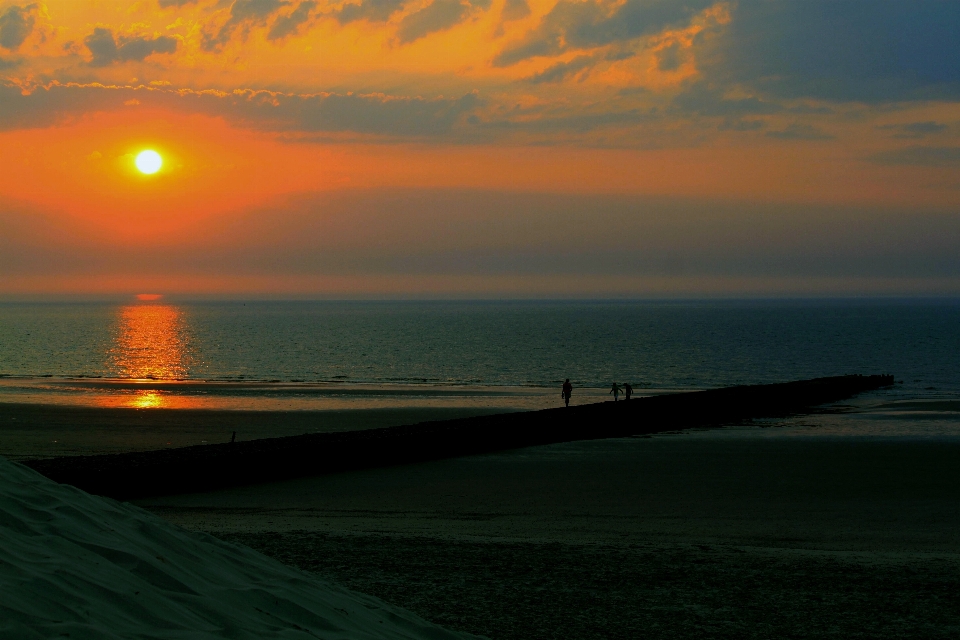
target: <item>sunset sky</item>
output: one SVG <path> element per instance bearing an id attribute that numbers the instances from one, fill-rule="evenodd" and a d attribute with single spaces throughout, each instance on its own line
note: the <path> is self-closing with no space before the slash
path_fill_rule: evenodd
<path id="1" fill-rule="evenodd" d="M 0 2 L 0 296 L 151 293 L 190 295 L 331 297 L 398 296 L 513 297 L 907 295 L 960 295 L 960 3 L 952 1 L 820 0 L 346 0 L 57 0 Z M 133 159 L 146 148 L 160 153 L 164 166 L 153 176 L 138 172 Z"/>

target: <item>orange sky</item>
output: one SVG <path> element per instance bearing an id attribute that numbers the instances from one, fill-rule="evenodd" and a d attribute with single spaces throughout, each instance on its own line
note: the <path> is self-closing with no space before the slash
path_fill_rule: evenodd
<path id="1" fill-rule="evenodd" d="M 218 242 L 218 229 L 255 212 L 289 221 L 288 202 L 342 192 L 406 190 L 489 193 L 593 195 L 600 200 L 652 197 L 696 201 L 701 208 L 762 205 L 770 218 L 799 216 L 803 205 L 842 211 L 895 210 L 906 216 L 951 216 L 960 205 L 960 97 L 939 77 L 919 86 L 916 71 L 861 69 L 839 57 L 831 72 L 805 67 L 806 51 L 789 51 L 797 21 L 771 2 L 763 14 L 734 2 L 651 0 L 558 0 L 359 2 L 252 0 L 58 0 L 15 2 L 0 2 L 0 167 L 0 228 L 13 248 L 74 246 L 73 251 L 125 252 L 131 247 L 197 247 Z M 349 293 L 352 280 L 363 294 L 405 287 L 415 295 L 417 272 L 369 264 L 356 273 L 218 274 L 142 272 L 124 265 L 38 270 L 28 262 L 0 262 L 11 284 L 0 293 L 75 289 L 92 292 L 136 288 L 138 280 L 154 289 L 218 292 L 227 285 L 240 292 Z M 755 52 L 741 50 L 739 31 L 765 19 L 785 51 L 770 51 L 782 70 L 754 69 Z M 687 293 L 721 273 L 673 273 L 665 267 L 629 274 L 633 291 L 662 291 L 670 281 Z M 420 275 L 487 294 L 504 285 L 506 275 L 461 270 Z M 149 147 L 164 156 L 163 170 L 151 177 L 134 168 L 135 154 Z M 509 274 L 535 293 L 553 274 L 532 271 Z M 855 251 L 841 280 L 889 278 L 857 267 Z M 758 281 L 775 277 L 763 271 L 727 276 L 730 282 Z M 488 252 L 498 252 L 496 225 L 483 226 Z M 949 269 L 927 273 L 930 282 L 953 281 Z M 261 247 L 253 231 L 236 243 Z M 457 252 L 459 239 L 451 236 L 449 246 L 434 252 Z M 917 281 L 925 276 L 905 272 L 898 282 Z M 678 236 L 675 252 L 693 250 Z M 536 252 L 537 236 L 530 231 L 529 250 Z M 804 275 L 792 274 L 794 292 Z M 603 275 L 578 274 L 583 282 Z"/>

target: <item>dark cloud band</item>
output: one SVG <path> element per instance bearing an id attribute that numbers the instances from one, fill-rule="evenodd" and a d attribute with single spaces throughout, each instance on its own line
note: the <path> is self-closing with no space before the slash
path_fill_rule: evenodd
<path id="1" fill-rule="evenodd" d="M 246 126 L 269 131 L 313 133 L 318 132 L 349 132 L 395 137 L 432 137 L 446 134 L 482 103 L 474 92 L 457 98 L 396 97 L 379 94 L 285 94 L 265 91 L 239 90 L 233 92 L 178 90 L 141 86 L 110 86 L 99 84 L 54 84 L 37 88 L 25 95 L 19 86 L 0 84 L 0 129 L 48 125 L 81 112 L 104 111 L 120 108 L 127 102 L 135 100 L 142 106 L 157 106 L 227 117 Z"/>

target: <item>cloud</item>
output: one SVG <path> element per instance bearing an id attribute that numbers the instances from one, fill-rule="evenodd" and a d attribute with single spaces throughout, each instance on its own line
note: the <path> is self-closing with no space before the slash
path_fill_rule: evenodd
<path id="1" fill-rule="evenodd" d="M 675 42 L 657 52 L 658 70 L 665 72 L 677 71 L 688 59 L 688 54 L 684 49 L 679 42 Z"/>
<path id="2" fill-rule="evenodd" d="M 635 55 L 633 51 L 624 51 L 620 52 L 611 52 L 606 55 L 586 55 L 578 56 L 567 62 L 558 63 L 549 67 L 543 71 L 528 78 L 527 81 L 533 84 L 560 82 L 585 70 L 591 68 L 602 61 L 617 61 L 627 59 Z"/>
<path id="3" fill-rule="evenodd" d="M 114 95 L 110 95 L 108 101 L 106 92 L 102 90 L 79 90 L 55 84 L 48 88 L 38 88 L 24 95 L 22 87 L 17 85 L 0 83 L 0 130 L 41 127 L 53 124 L 71 114 L 100 110 L 108 105 L 117 106 L 123 101 L 117 101 Z"/>
<path id="4" fill-rule="evenodd" d="M 360 4 L 346 4 L 337 12 L 333 14 L 342 25 L 359 20 L 367 20 L 373 22 L 385 22 L 395 13 L 403 8 L 404 0 L 365 0 Z"/>
<path id="5" fill-rule="evenodd" d="M 775 102 L 767 101 L 755 96 L 731 98 L 725 97 L 721 88 L 711 86 L 704 82 L 698 82 L 692 84 L 684 91 L 675 97 L 672 104 L 674 108 L 682 112 L 692 113 L 709 117 L 733 117 L 745 115 L 766 115 L 778 113 L 784 110 L 783 106 Z"/>
<path id="6" fill-rule="evenodd" d="M 769 0 L 764 2 L 739 2 L 732 11 L 732 20 L 713 43 L 709 62 L 702 71 L 712 80 L 725 85 L 745 84 L 774 98 L 811 98 L 834 101 L 887 102 L 934 99 L 956 99 L 960 94 L 960 2 L 904 2 L 900 0 L 806 0 Z"/>
<path id="7" fill-rule="evenodd" d="M 635 125 L 640 123 L 644 115 L 640 109 L 628 109 L 624 110 L 577 113 L 562 115 L 544 114 L 533 119 L 525 118 L 521 121 L 507 119 L 493 120 L 483 124 L 483 128 L 488 130 L 513 131 L 522 131 L 528 133 L 537 133 L 554 134 L 560 132 L 586 133 L 610 127 L 621 125 Z M 560 143 L 569 143 L 569 140 L 564 140 Z M 550 144 L 545 141 L 541 144 Z"/>
<path id="8" fill-rule="evenodd" d="M 940 146 L 936 147 L 914 146 L 878 153 L 868 159 L 878 164 L 941 167 L 960 166 L 960 147 L 950 147 Z"/>
<path id="9" fill-rule="evenodd" d="M 278 40 L 297 33 L 311 19 L 311 13 L 319 4 L 314 0 L 305 0 L 298 5 L 294 11 L 287 15 L 278 16 L 274 22 L 267 36 L 271 40 Z"/>
<path id="10" fill-rule="evenodd" d="M 558 63 L 549 67 L 543 71 L 528 78 L 528 82 L 534 84 L 555 82 L 559 82 L 585 69 L 593 66 L 596 61 L 595 56 L 587 55 L 581 55 L 567 62 Z"/>
<path id="11" fill-rule="evenodd" d="M 314 96 L 294 96 L 285 98 L 276 109 L 266 109 L 263 115 L 276 118 L 277 127 L 305 131 L 350 132 L 367 133 L 394 136 L 436 136 L 449 132 L 465 114 L 472 112 L 481 103 L 475 93 L 470 93 L 458 98 L 446 98 L 426 99 L 419 97 L 395 97 L 378 94 L 372 95 L 325 94 Z"/>
<path id="12" fill-rule="evenodd" d="M 732 117 L 727 117 L 717 128 L 721 131 L 725 131 L 729 130 L 736 131 L 753 131 L 762 129 L 766 124 L 761 120 L 750 120 Z"/>
<path id="13" fill-rule="evenodd" d="M 527 0 L 506 0 L 501 15 L 502 20 L 507 21 L 513 21 L 527 17 L 531 12 Z"/>
<path id="14" fill-rule="evenodd" d="M 932 121 L 924 121 L 902 124 L 895 124 L 878 126 L 877 129 L 885 131 L 890 131 L 894 132 L 893 138 L 910 139 L 914 139 L 923 138 L 929 135 L 940 133 L 948 129 L 947 125 L 942 124 Z"/>
<path id="15" fill-rule="evenodd" d="M 201 45 L 205 50 L 214 51 L 222 49 L 238 31 L 244 35 L 253 25 L 266 25 L 271 17 L 289 4 L 284 0 L 234 0 L 229 10 L 228 18 L 219 28 L 205 34 Z"/>
<path id="16" fill-rule="evenodd" d="M 445 30 L 458 24 L 476 8 L 483 9 L 489 7 L 489 0 L 482 2 L 466 3 L 459 0 L 434 0 L 431 4 L 403 18 L 396 33 L 401 43 L 409 43 L 435 32 Z"/>
<path id="17" fill-rule="evenodd" d="M 606 3 L 595 0 L 560 0 L 542 20 L 539 26 L 520 41 L 506 48 L 494 60 L 494 66 L 508 66 L 532 57 L 558 55 L 568 50 L 587 49 L 630 40 L 657 33 L 669 26 L 684 24 L 698 12 L 713 5 L 714 0 L 627 0 L 612 12 Z"/>
<path id="18" fill-rule="evenodd" d="M 811 125 L 801 124 L 791 124 L 783 129 L 776 131 L 770 131 L 765 134 L 769 137 L 784 140 L 831 140 L 836 137 L 827 133 L 818 128 Z"/>
<path id="19" fill-rule="evenodd" d="M 110 28 L 96 27 L 92 34 L 85 38 L 84 43 L 93 55 L 90 66 L 99 67 L 106 66 L 116 62 L 141 61 L 151 55 L 158 53 L 174 53 L 178 45 L 178 39 L 166 36 L 159 36 L 155 38 L 143 37 L 137 37 L 129 38 L 121 36 L 118 42 Z"/>
<path id="20" fill-rule="evenodd" d="M 68 116 L 86 112 L 112 110 L 131 100 L 138 100 L 142 106 L 168 108 L 223 117 L 250 127 L 266 131 L 312 133 L 327 132 L 371 134 L 392 137 L 432 137 L 448 134 L 463 118 L 483 104 L 474 92 L 455 98 L 433 98 L 393 96 L 381 94 L 287 94 L 257 90 L 199 91 L 142 86 L 136 87 L 53 83 L 23 95 L 20 86 L 0 84 L 0 130 L 24 127 L 46 126 Z"/>
<path id="21" fill-rule="evenodd" d="M 13 51 L 18 49 L 34 30 L 40 8 L 38 4 L 30 4 L 25 6 L 10 6 L 0 17 L 0 47 Z"/>

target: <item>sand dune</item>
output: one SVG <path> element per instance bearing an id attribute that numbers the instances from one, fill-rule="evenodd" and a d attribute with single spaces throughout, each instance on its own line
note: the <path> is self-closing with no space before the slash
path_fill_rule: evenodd
<path id="1" fill-rule="evenodd" d="M 225 638 L 426 639 L 435 640 L 474 637 L 450 632 L 379 600 L 341 588 L 285 566 L 247 548 L 229 544 L 206 535 L 184 531 L 136 507 L 83 493 L 75 488 L 57 484 L 20 465 L 0 458 L 0 638 L 94 637 L 99 638 Z"/>

